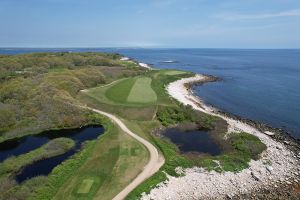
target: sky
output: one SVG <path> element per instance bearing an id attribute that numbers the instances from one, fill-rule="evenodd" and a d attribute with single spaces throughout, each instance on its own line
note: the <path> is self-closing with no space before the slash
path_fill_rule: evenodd
<path id="1" fill-rule="evenodd" d="M 23 0 L 0 0 L 0 47 L 131 47 L 210 48 L 300 48 L 300 0 L 118 0 Z"/>

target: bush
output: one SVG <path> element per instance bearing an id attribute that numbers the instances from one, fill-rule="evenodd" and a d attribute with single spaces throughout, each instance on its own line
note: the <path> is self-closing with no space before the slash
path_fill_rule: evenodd
<path id="1" fill-rule="evenodd" d="M 190 121 L 192 120 L 191 115 L 184 111 L 179 108 L 175 107 L 159 107 L 159 108 L 156 114 L 157 119 L 165 126 L 168 126 L 180 123 L 186 121 Z"/>
<path id="2" fill-rule="evenodd" d="M 211 157 L 204 159 L 195 159 L 194 164 L 207 168 L 209 170 L 215 170 L 220 172 L 223 171 L 228 171 L 237 172 L 248 167 L 248 162 L 249 163 L 251 159 L 257 160 L 262 152 L 267 148 L 265 144 L 260 141 L 256 136 L 243 132 L 237 133 L 231 136 L 228 140 L 233 149 L 232 151 L 228 152 L 218 156 Z M 220 166 L 216 165 L 215 160 L 220 161 Z"/>
<path id="3" fill-rule="evenodd" d="M 229 141 L 236 151 L 240 152 L 245 155 L 249 155 L 249 157 L 256 160 L 259 158 L 259 154 L 267 148 L 265 144 L 260 141 L 260 139 L 253 135 L 243 132 L 240 133 L 232 136 Z"/>
<path id="4" fill-rule="evenodd" d="M 0 132 L 4 131 L 15 124 L 16 123 L 16 119 L 14 111 L 13 112 L 12 107 L 4 104 L 3 105 L 0 101 Z"/>

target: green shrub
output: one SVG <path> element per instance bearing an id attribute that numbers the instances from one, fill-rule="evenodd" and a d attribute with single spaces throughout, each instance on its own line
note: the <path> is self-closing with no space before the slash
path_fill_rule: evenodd
<path id="1" fill-rule="evenodd" d="M 209 170 L 224 171 L 228 171 L 237 172 L 248 167 L 248 163 L 252 160 L 250 159 L 257 160 L 262 152 L 266 149 L 266 145 L 259 140 L 256 136 L 243 132 L 239 133 L 235 133 L 227 140 L 231 145 L 233 149 L 232 151 L 216 156 L 212 156 L 208 158 L 197 160 L 194 161 L 194 164 L 207 168 Z M 216 166 L 214 160 L 220 161 L 220 166 Z"/>
<path id="2" fill-rule="evenodd" d="M 233 135 L 229 140 L 231 144 L 236 150 L 236 151 L 240 152 L 245 155 L 249 155 L 249 157 L 256 160 L 259 158 L 259 154 L 266 149 L 266 145 L 260 141 L 260 139 L 253 135 L 243 132 L 240 133 L 235 135 Z"/>
<path id="3" fill-rule="evenodd" d="M 183 110 L 177 107 L 159 107 L 159 108 L 156 115 L 157 118 L 164 126 L 168 126 L 180 123 L 186 121 L 190 121 L 192 120 L 191 115 L 186 112 Z"/>

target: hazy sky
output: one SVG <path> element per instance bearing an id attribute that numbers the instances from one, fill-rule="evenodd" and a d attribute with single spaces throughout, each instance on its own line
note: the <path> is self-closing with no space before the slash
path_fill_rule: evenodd
<path id="1" fill-rule="evenodd" d="M 0 0 L 0 47 L 137 47 L 190 47 L 211 48 L 215 47 L 228 48 L 300 48 L 300 0 L 118 0 L 24 0 Z"/>

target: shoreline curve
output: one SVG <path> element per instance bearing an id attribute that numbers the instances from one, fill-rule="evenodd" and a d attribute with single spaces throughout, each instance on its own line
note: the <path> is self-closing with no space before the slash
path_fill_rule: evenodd
<path id="1" fill-rule="evenodd" d="M 280 185 L 290 185 L 299 181 L 300 168 L 298 170 L 300 156 L 291 151 L 283 144 L 274 140 L 268 135 L 260 131 L 256 128 L 248 124 L 221 114 L 215 111 L 213 107 L 205 105 L 201 99 L 193 95 L 186 84 L 190 84 L 209 81 L 209 76 L 197 74 L 193 77 L 180 79 L 169 84 L 166 88 L 171 97 L 183 104 L 192 106 L 196 110 L 212 115 L 220 117 L 227 121 L 228 125 L 228 134 L 244 131 L 257 136 L 262 142 L 266 144 L 267 148 L 262 154 L 260 159 L 256 161 L 251 160 L 248 168 L 236 173 L 229 172 L 219 173 L 213 171 L 209 172 L 203 168 L 196 167 L 184 170 L 186 175 L 182 177 L 169 177 L 169 181 L 165 183 L 161 183 L 158 187 L 153 189 L 149 194 L 142 197 L 143 200 L 158 199 L 187 199 L 192 198 L 223 199 L 235 197 L 240 195 L 247 194 L 257 191 L 263 188 L 276 189 Z M 272 165 L 266 165 L 269 161 Z"/>

